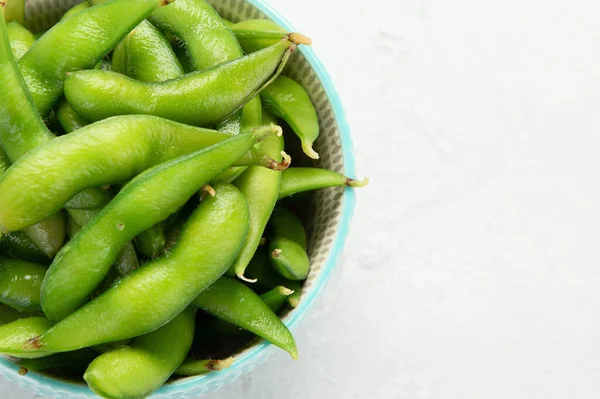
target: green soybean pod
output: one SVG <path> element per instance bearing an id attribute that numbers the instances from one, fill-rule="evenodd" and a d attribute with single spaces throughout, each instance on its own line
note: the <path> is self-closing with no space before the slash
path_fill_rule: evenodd
<path id="1" fill-rule="evenodd" d="M 89 8 L 61 21 L 44 34 L 19 61 L 19 66 L 40 114 L 45 115 L 49 112 L 62 93 L 64 80 L 67 72 L 94 67 L 128 33 L 155 9 L 168 4 L 170 0 L 112 0 L 101 5 Z"/>
<path id="2" fill-rule="evenodd" d="M 143 82 L 159 82 L 177 78 L 185 73 L 170 44 L 162 33 L 149 22 L 143 21 L 118 44 L 113 53 L 112 60 L 112 70 Z"/>
<path id="3" fill-rule="evenodd" d="M 38 248 L 24 232 L 14 232 L 13 233 L 9 233 L 3 236 L 2 241 L 0 241 L 0 254 L 11 258 L 18 259 L 41 264 L 44 265 L 49 265 L 51 259 Z"/>
<path id="4" fill-rule="evenodd" d="M 78 113 L 88 120 L 99 120 L 117 115 L 134 114 L 153 115 L 196 126 L 209 126 L 224 120 L 243 106 L 274 79 L 281 71 L 296 45 L 288 40 L 282 40 L 279 44 L 208 70 L 191 73 L 178 78 L 164 82 L 140 82 L 116 73 L 89 70 L 74 72 L 67 77 L 64 88 L 66 98 Z M 232 81 L 236 81 L 236 91 L 229 90 Z"/>
<path id="5" fill-rule="evenodd" d="M 167 323 L 182 311 L 205 289 L 220 277 L 238 254 L 248 229 L 248 207 L 244 196 L 233 186 L 226 184 L 214 185 L 215 196 L 207 196 L 192 215 L 183 230 L 178 243 L 167 257 L 158 258 L 123 279 L 116 285 L 75 312 L 42 335 L 28 342 L 23 348 L 34 353 L 41 350 L 61 352 L 70 351 L 99 344 L 132 338 L 151 332 Z M 102 323 L 90 323 L 90 320 L 102 320 Z"/>
<path id="6" fill-rule="evenodd" d="M 274 287 L 281 286 L 285 287 L 293 291 L 286 299 L 289 305 L 295 308 L 299 305 L 302 293 L 302 284 L 297 281 L 291 281 L 284 278 L 273 269 L 267 256 L 261 251 L 257 251 L 253 258 L 249 264 L 246 273 L 247 277 L 256 281 L 256 283 L 251 286 L 260 292 L 272 290 Z"/>
<path id="7" fill-rule="evenodd" d="M 266 109 L 274 115 L 285 120 L 290 126 L 301 141 L 303 150 L 305 154 L 314 159 L 318 159 L 319 156 L 312 147 L 319 134 L 319 123 L 316 110 L 310 99 L 309 95 L 301 85 L 289 77 L 284 76 L 280 76 L 261 92 L 261 98 Z"/>
<path id="8" fill-rule="evenodd" d="M 36 109 L 15 61 L 10 48 L 4 16 L 5 8 L 0 5 L 0 88 L 0 115 L 4 116 L 0 120 L 0 144 L 9 160 L 13 162 L 32 149 L 50 140 L 54 137 L 47 129 Z M 40 224 L 29 228 L 24 231 L 38 247 L 47 255 L 52 258 L 64 242 L 65 223 L 64 217 L 58 214 Z M 0 228 L 0 237 L 2 232 Z"/>
<path id="9" fill-rule="evenodd" d="M 230 29 L 224 24 L 220 16 L 212 6 L 205 0 L 178 0 L 171 5 L 153 12 L 149 19 L 160 28 L 175 35 L 186 43 L 190 59 L 196 70 L 204 70 L 230 61 L 240 57 L 243 53 Z"/>
<path id="10" fill-rule="evenodd" d="M 232 356 L 225 359 L 196 359 L 192 358 L 186 359 L 183 363 L 174 373 L 175 375 L 184 376 L 195 376 L 204 374 L 215 371 L 222 371 L 232 366 L 235 360 Z"/>
<path id="11" fill-rule="evenodd" d="M 260 296 L 263 301 L 273 312 L 277 313 L 282 309 L 288 298 L 288 297 L 294 293 L 294 291 L 286 287 L 282 286 L 278 286 L 273 289 L 261 295 Z"/>
<path id="12" fill-rule="evenodd" d="M 17 231 L 36 223 L 64 206 L 74 196 L 86 188 L 124 182 L 150 167 L 223 141 L 231 136 L 211 130 L 193 127 L 151 116 L 134 115 L 113 118 L 92 124 L 70 134 L 59 137 L 30 152 L 13 165 L 0 179 L 0 230 Z M 236 165 L 259 164 L 265 159 L 253 160 L 244 156 Z M 44 176 L 44 180 L 39 180 L 39 176 Z"/>
<path id="13" fill-rule="evenodd" d="M 47 317 L 53 320 L 61 320 L 83 305 L 89 295 L 105 277 L 123 246 L 141 232 L 166 218 L 184 205 L 201 187 L 247 152 L 263 137 L 276 132 L 267 128 L 236 136 L 206 149 L 157 166 L 139 175 L 123 188 L 113 201 L 106 207 L 91 221 L 61 250 L 52 264 L 42 287 L 42 306 Z M 154 193 L 151 201 L 148 197 L 148 193 Z"/>
<path id="14" fill-rule="evenodd" d="M 270 224 L 273 235 L 277 237 L 282 237 L 294 241 L 299 244 L 302 248 L 307 249 L 307 235 L 304 226 L 298 217 L 286 207 L 279 203 L 275 208 L 270 220 Z"/>
<path id="15" fill-rule="evenodd" d="M 112 399 L 126 399 L 145 398 L 163 385 L 184 360 L 191 347 L 195 328 L 195 309 L 191 306 L 164 326 L 155 331 L 135 339 L 127 346 L 104 354 L 96 358 L 89 366 L 83 377 L 91 390 L 103 398 Z"/>
<path id="16" fill-rule="evenodd" d="M 129 274 L 140 266 L 140 263 L 135 249 L 132 243 L 130 242 L 125 244 L 124 248 L 121 250 L 111 268 L 120 276 L 123 277 Z M 100 213 L 100 209 L 93 210 L 69 210 L 69 235 L 72 240 L 81 228 Z M 114 277 L 107 282 L 108 286 L 113 283 Z"/>
<path id="17" fill-rule="evenodd" d="M 43 351 L 38 351 L 32 352 L 25 349 L 25 344 L 29 341 L 44 333 L 50 329 L 55 324 L 44 317 L 35 316 L 19 319 L 7 324 L 0 326 L 0 353 L 17 358 L 30 359 L 43 357 L 51 355 L 51 352 Z"/>
<path id="18" fill-rule="evenodd" d="M 234 181 L 234 185 L 245 195 L 248 200 L 250 212 L 250 230 L 247 237 L 239 257 L 230 268 L 230 274 L 234 274 L 243 280 L 248 281 L 244 276 L 245 270 L 257 249 L 263 236 L 265 228 L 275 206 L 280 189 L 281 177 L 282 172 L 263 168 L 249 167 L 243 174 Z M 279 137 L 270 137 L 261 143 L 262 149 L 266 154 L 276 159 L 278 154 L 283 151 L 283 139 Z"/>
<path id="19" fill-rule="evenodd" d="M 147 258 L 156 258 L 164 253 L 166 245 L 166 238 L 164 229 L 162 225 L 159 223 L 140 233 L 133 242 L 136 250 L 142 255 Z"/>
<path id="20" fill-rule="evenodd" d="M 23 359 L 17 364 L 20 366 L 19 375 L 25 375 L 29 372 L 45 371 L 50 369 L 64 372 L 65 371 L 73 373 L 83 373 L 88 366 L 98 355 L 94 351 L 86 349 L 77 351 L 57 354 L 35 359 Z"/>
<path id="21" fill-rule="evenodd" d="M 16 21 L 22 25 L 24 24 L 25 14 L 25 0 L 12 0 L 8 1 L 4 0 L 0 2 L 1 7 L 5 8 L 5 15 L 2 15 L 2 18 L 7 22 Z"/>
<path id="22" fill-rule="evenodd" d="M 242 49 L 247 53 L 251 53 L 262 49 L 272 45 L 286 35 L 286 30 L 281 27 L 276 23 L 270 20 L 260 19 L 250 19 L 231 25 L 230 28 L 235 35 Z"/>
<path id="23" fill-rule="evenodd" d="M 10 43 L 11 50 L 14 57 L 17 61 L 23 56 L 34 43 L 36 39 L 34 35 L 28 30 L 17 22 L 13 21 L 7 24 L 7 32 Z"/>
<path id="24" fill-rule="evenodd" d="M 83 191 L 79 193 L 65 204 L 65 208 L 73 210 L 92 210 L 99 209 L 106 205 L 112 198 L 111 194 L 108 190 L 98 189 L 89 189 Z"/>
<path id="25" fill-rule="evenodd" d="M 310 265 L 310 261 L 304 247 L 294 241 L 284 237 L 274 237 L 270 242 L 270 261 L 276 271 L 288 280 L 297 281 L 305 280 L 308 276 Z"/>
<path id="26" fill-rule="evenodd" d="M 241 282 L 228 277 L 222 277 L 199 295 L 193 302 L 195 306 L 223 321 L 230 323 L 249 331 L 263 338 L 288 352 L 293 359 L 297 359 L 298 353 L 295 341 L 292 335 L 285 325 L 257 294 Z"/>
<path id="27" fill-rule="evenodd" d="M 338 173 L 324 169 L 296 167 L 287 169 L 282 174 L 282 181 L 279 196 L 280 199 L 285 198 L 298 193 L 331 187 L 347 186 L 348 187 L 363 187 L 367 185 L 369 181 L 368 179 L 358 180 L 350 178 Z"/>
<path id="28" fill-rule="evenodd" d="M 56 116 L 59 123 L 66 133 L 70 133 L 76 130 L 83 128 L 89 124 L 84 118 L 79 115 L 67 101 L 62 100 L 59 105 L 56 112 Z"/>
<path id="29" fill-rule="evenodd" d="M 72 7 L 66 12 L 63 15 L 61 19 L 62 20 L 66 19 L 72 16 L 90 8 L 90 5 L 85 1 L 82 2 Z"/>
<path id="30" fill-rule="evenodd" d="M 19 319 L 29 317 L 29 314 L 24 312 L 19 311 L 7 305 L 0 304 L 0 326 L 11 323 Z"/>
<path id="31" fill-rule="evenodd" d="M 44 266 L 37 264 L 25 261 L 3 257 L 0 257 L 0 302 L 21 311 L 32 312 L 41 312 L 40 301 L 40 291 L 41 285 L 47 270 Z"/>

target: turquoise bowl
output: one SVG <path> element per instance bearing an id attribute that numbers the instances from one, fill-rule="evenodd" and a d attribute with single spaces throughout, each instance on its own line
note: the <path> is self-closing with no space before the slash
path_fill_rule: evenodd
<path id="1" fill-rule="evenodd" d="M 310 236 L 309 251 L 311 262 L 311 272 L 304 286 L 300 305 L 284 317 L 284 322 L 290 329 L 295 330 L 303 318 L 312 307 L 332 276 L 340 259 L 349 230 L 355 204 L 354 190 L 338 188 L 318 191 L 311 199 L 309 209 L 308 231 Z M 315 165 L 355 177 L 355 163 L 350 131 L 341 102 L 330 77 L 312 49 L 302 46 L 299 52 L 294 55 L 285 73 L 300 82 L 307 90 L 317 108 L 322 129 L 320 137 L 315 146 L 322 158 Z M 236 361 L 229 369 L 197 377 L 183 378 L 169 382 L 151 397 L 157 399 L 194 398 L 214 391 L 225 385 L 233 383 L 242 376 L 248 374 L 259 364 L 267 360 L 270 354 L 279 349 L 263 341 L 235 355 Z M 84 384 L 65 381 L 39 373 L 31 372 L 24 376 L 18 374 L 19 366 L 8 359 L 0 356 L 0 374 L 22 387 L 46 398 L 82 399 L 96 397 Z M 225 18 L 236 21 L 252 18 L 270 18 L 290 31 L 294 31 L 294 27 L 263 0 L 209 0 Z M 57 20 L 64 11 L 79 1 L 75 0 L 33 0 L 26 3 L 26 21 L 28 26 L 46 28 Z"/>

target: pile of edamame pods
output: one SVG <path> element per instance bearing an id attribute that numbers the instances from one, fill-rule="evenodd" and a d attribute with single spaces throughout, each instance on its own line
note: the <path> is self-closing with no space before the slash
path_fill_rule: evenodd
<path id="1" fill-rule="evenodd" d="M 235 23 L 223 20 L 206 0 L 95 0 L 74 6 L 51 30 L 34 34 L 16 21 L 5 21 L 6 0 L 0 0 L 0 319 L 0 352 L 19 360 L 23 372 L 45 370 L 68 372 L 83 378 L 94 392 L 105 398 L 146 398 L 174 375 L 196 375 L 225 368 L 235 361 L 224 354 L 218 358 L 201 355 L 221 340 L 240 342 L 249 337 L 261 337 L 297 357 L 296 341 L 277 315 L 284 307 L 298 307 L 303 279 L 307 278 L 310 266 L 305 228 L 296 213 L 279 201 L 295 194 L 333 186 L 361 186 L 366 183 L 330 171 L 308 167 L 290 167 L 290 143 L 298 142 L 295 159 L 319 158 L 312 146 L 319 133 L 318 115 L 304 87 L 281 72 L 297 47 L 311 42 L 299 33 L 289 33 L 269 20 L 251 20 Z"/>

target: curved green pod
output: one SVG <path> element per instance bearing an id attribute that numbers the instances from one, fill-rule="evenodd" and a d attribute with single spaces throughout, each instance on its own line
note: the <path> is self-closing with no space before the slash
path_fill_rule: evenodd
<path id="1" fill-rule="evenodd" d="M 299 305 L 302 293 L 302 286 L 301 282 L 288 280 L 283 277 L 273 269 L 267 256 L 261 251 L 258 250 L 250 262 L 246 271 L 247 278 L 257 281 L 252 285 L 260 292 L 265 292 L 273 289 L 278 286 L 281 286 L 289 289 L 293 291 L 286 299 L 289 305 L 295 308 Z"/>
<path id="2" fill-rule="evenodd" d="M 11 323 L 17 320 L 28 317 L 30 316 L 27 313 L 19 311 L 7 305 L 0 304 L 0 326 Z"/>
<path id="3" fill-rule="evenodd" d="M 294 293 L 294 291 L 286 287 L 282 286 L 277 286 L 271 290 L 264 293 L 259 296 L 263 301 L 273 312 L 277 313 L 282 309 L 288 298 L 288 297 Z"/>
<path id="4" fill-rule="evenodd" d="M 80 307 L 107 274 L 123 246 L 141 232 L 162 221 L 183 206 L 203 185 L 246 153 L 265 135 L 275 133 L 268 128 L 255 134 L 249 133 L 237 136 L 198 152 L 162 164 L 139 175 L 123 188 L 118 195 L 61 250 L 50 267 L 42 288 L 42 304 L 44 312 L 49 319 L 61 320 Z M 150 201 L 148 193 L 153 193 Z"/>
<path id="5" fill-rule="evenodd" d="M 67 101 L 63 100 L 59 105 L 56 111 L 56 116 L 59 123 L 66 133 L 70 133 L 76 130 L 83 128 L 89 124 L 86 120 L 79 115 Z"/>
<path id="6" fill-rule="evenodd" d="M 31 359 L 22 359 L 18 364 L 20 367 L 19 374 L 23 375 L 29 372 L 44 371 L 50 369 L 63 371 L 67 371 L 75 373 L 83 373 L 88 366 L 98 355 L 93 351 L 86 349 L 77 351 L 57 354 L 39 358 Z"/>
<path id="7" fill-rule="evenodd" d="M 242 49 L 247 53 L 255 52 L 272 45 L 286 35 L 286 30 L 271 20 L 259 19 L 250 19 L 231 25 L 230 28 L 235 35 Z"/>
<path id="8" fill-rule="evenodd" d="M 41 312 L 40 301 L 40 291 L 41 285 L 47 270 L 44 266 L 37 264 L 25 261 L 3 257 L 0 257 L 0 302 L 21 311 L 32 312 Z"/>
<path id="9" fill-rule="evenodd" d="M 6 25 L 4 21 L 4 7 L 0 7 L 0 88 L 0 116 L 0 146 L 10 161 L 14 162 L 24 154 L 36 147 L 49 141 L 55 137 L 47 129 L 36 109 L 10 49 Z M 51 258 L 63 244 L 65 229 L 65 220 L 59 214 L 54 217 L 24 231 L 42 251 Z M 3 231 L 0 227 L 0 236 Z"/>
<path id="10" fill-rule="evenodd" d="M 364 187 L 369 183 L 368 179 L 358 180 L 350 178 L 338 173 L 324 169 L 315 168 L 291 167 L 282 172 L 282 179 L 279 197 L 280 199 L 285 198 L 298 193 L 320 189 L 332 187 L 346 186 L 351 187 Z"/>
<path id="11" fill-rule="evenodd" d="M 261 92 L 261 97 L 263 104 L 267 110 L 277 117 L 284 119 L 290 126 L 301 141 L 303 150 L 305 154 L 314 159 L 318 159 L 319 156 L 312 147 L 314 142 L 318 137 L 320 131 L 318 118 L 316 110 L 306 90 L 299 83 L 288 77 L 284 76 L 280 76 Z"/>
<path id="12" fill-rule="evenodd" d="M 310 261 L 304 247 L 294 241 L 284 237 L 275 237 L 270 242 L 270 261 L 274 269 L 286 279 L 294 281 L 301 281 L 306 279 L 308 275 L 310 266 Z"/>
<path id="13" fill-rule="evenodd" d="M 49 265 L 51 259 L 37 247 L 25 233 L 21 232 L 15 232 L 4 235 L 0 244 L 0 254 L 13 258 L 45 265 Z"/>
<path id="14" fill-rule="evenodd" d="M 223 141 L 231 136 L 211 130 L 198 128 L 151 116 L 134 115 L 111 118 L 89 125 L 68 135 L 59 137 L 32 151 L 13 165 L 0 179 L 0 230 L 17 231 L 36 223 L 64 206 L 73 196 L 86 188 L 124 182 L 150 167 Z M 249 158 L 243 157 L 238 164 L 245 165 Z M 255 159 L 249 162 L 256 164 Z"/>
<path id="15" fill-rule="evenodd" d="M 55 324 L 44 317 L 31 317 L 19 319 L 7 324 L 0 326 L 0 353 L 17 358 L 30 359 L 38 358 L 48 356 L 53 353 L 44 351 L 38 351 L 32 352 L 25 349 L 25 344 L 40 335 L 46 332 Z"/>
<path id="16" fill-rule="evenodd" d="M 248 207 L 244 196 L 233 186 L 226 184 L 214 185 L 215 196 L 208 196 L 204 199 L 185 225 L 177 244 L 168 257 L 158 258 L 123 279 L 116 285 L 75 312 L 42 335 L 28 342 L 25 348 L 29 351 L 70 351 L 99 344 L 127 339 L 146 334 L 162 326 L 182 311 L 205 289 L 220 277 L 238 254 L 248 229 Z M 102 323 L 90 324 L 89 320 L 102 320 Z"/>
<path id="17" fill-rule="evenodd" d="M 153 12 L 149 20 L 164 30 L 173 34 L 186 43 L 188 54 L 193 66 L 197 70 L 204 70 L 233 60 L 243 55 L 242 51 L 235 37 L 223 22 L 220 16 L 212 6 L 205 0 L 178 0 L 171 5 Z"/>
<path id="18" fill-rule="evenodd" d="M 125 244 L 125 245 L 118 255 L 112 267 L 112 268 L 118 276 L 124 277 L 132 272 L 140 266 L 140 262 L 133 244 L 130 242 Z M 93 210 L 69 210 L 69 236 L 72 240 L 81 229 L 85 225 L 99 214 L 101 209 L 95 209 Z M 109 286 L 113 284 L 114 277 L 105 283 Z"/>
<path id="19" fill-rule="evenodd" d="M 230 274 L 234 274 L 243 280 L 247 280 L 244 276 L 245 269 L 255 253 L 260 243 L 268 221 L 276 204 L 280 188 L 281 178 L 282 172 L 263 168 L 253 167 L 249 167 L 242 175 L 235 180 L 233 184 L 245 195 L 248 200 L 250 212 L 250 229 L 244 245 L 238 258 L 230 268 Z M 284 145 L 282 137 L 270 137 L 261 143 L 262 151 L 275 159 L 281 159 L 281 155 L 278 156 L 283 150 Z"/>
<path id="20" fill-rule="evenodd" d="M 153 115 L 196 126 L 207 126 L 220 122 L 239 109 L 274 79 L 281 71 L 296 45 L 288 40 L 282 40 L 279 44 L 208 70 L 191 73 L 167 82 L 139 82 L 120 74 L 93 70 L 74 72 L 65 81 L 65 96 L 76 111 L 88 120 L 99 120 L 117 115 L 136 114 Z M 236 90 L 230 90 L 231 81 L 236 81 Z"/>
<path id="21" fill-rule="evenodd" d="M 44 34 L 19 61 L 19 67 L 40 114 L 45 115 L 49 112 L 62 93 L 67 72 L 94 67 L 128 33 L 158 7 L 168 4 L 170 0 L 112 0 L 101 5 L 89 8 L 61 21 Z M 58 47 L 62 51 L 55 51 Z"/>
<path id="22" fill-rule="evenodd" d="M 2 7 L 5 8 L 5 13 L 1 16 L 6 22 L 17 21 L 19 24 L 24 25 L 25 13 L 25 0 L 6 0 L 2 2 Z"/>
<path id="23" fill-rule="evenodd" d="M 256 293 L 239 281 L 228 277 L 222 277 L 199 295 L 193 302 L 195 306 L 223 321 L 230 323 L 249 331 L 263 338 L 285 350 L 291 355 L 293 359 L 297 359 L 298 353 L 295 341 L 291 333 L 279 318 Z"/>
<path id="24" fill-rule="evenodd" d="M 84 378 L 91 390 L 103 398 L 112 399 L 122 399 L 145 398 L 163 385 L 184 360 L 191 347 L 195 328 L 195 309 L 191 306 L 164 326 L 155 331 L 135 339 L 128 346 L 108 352 L 96 358 L 89 366 L 85 373 Z"/>
<path id="25" fill-rule="evenodd" d="M 77 4 L 64 13 L 60 20 L 62 20 L 66 19 L 91 7 L 87 1 L 84 1 L 78 4 Z"/>
<path id="26" fill-rule="evenodd" d="M 273 236 L 286 238 L 295 242 L 305 249 L 307 248 L 307 235 L 304 226 L 298 217 L 286 207 L 279 203 L 275 208 L 270 220 L 270 224 Z"/>
<path id="27" fill-rule="evenodd" d="M 166 243 L 166 238 L 164 229 L 160 223 L 155 225 L 140 233 L 133 242 L 136 250 L 144 257 L 152 259 L 164 254 Z"/>
<path id="28" fill-rule="evenodd" d="M 7 24 L 7 32 L 10 43 L 11 50 L 14 57 L 17 61 L 26 53 L 36 40 L 35 36 L 28 30 L 17 22 L 13 21 Z"/>
<path id="29" fill-rule="evenodd" d="M 143 21 L 122 40 L 113 51 L 112 60 L 112 70 L 143 82 L 159 82 L 177 78 L 185 73 L 170 44 L 162 33 L 149 22 Z"/>
<path id="30" fill-rule="evenodd" d="M 98 189 L 88 189 L 80 192 L 72 198 L 65 204 L 65 208 L 73 210 L 92 210 L 99 209 L 106 205 L 112 199 L 112 195 L 108 190 Z"/>

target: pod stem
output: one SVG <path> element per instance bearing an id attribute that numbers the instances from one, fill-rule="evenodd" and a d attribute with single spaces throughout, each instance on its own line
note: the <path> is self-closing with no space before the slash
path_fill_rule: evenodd
<path id="1" fill-rule="evenodd" d="M 316 160 L 319 159 L 319 154 L 312 148 L 313 142 L 309 141 L 303 140 L 301 144 L 302 144 L 302 148 L 304 153 L 311 158 Z"/>
<path id="2" fill-rule="evenodd" d="M 273 135 L 280 137 L 283 135 L 283 131 L 280 126 L 273 124 L 269 124 L 271 125 L 260 126 L 252 129 L 251 131 L 254 137 L 259 141 L 261 141 L 270 136 Z"/>
<path id="3" fill-rule="evenodd" d="M 202 191 L 203 195 L 205 194 L 209 195 L 213 197 L 216 195 L 216 192 L 212 186 L 208 185 L 204 185 L 203 187 L 202 185 Z"/>
<path id="4" fill-rule="evenodd" d="M 214 371 L 221 371 L 228 368 L 233 364 L 235 360 L 232 356 L 228 358 L 220 360 L 210 360 L 207 365 L 207 369 Z"/>
<path id="5" fill-rule="evenodd" d="M 255 279 L 251 279 L 247 278 L 242 274 L 244 273 L 236 273 L 236 276 L 241 280 L 245 282 L 253 284 L 257 282 L 259 280 Z"/>
<path id="6" fill-rule="evenodd" d="M 350 178 L 346 178 L 346 183 L 345 183 L 347 186 L 356 188 L 363 187 L 367 186 L 369 183 L 369 179 L 367 178 L 361 179 L 363 180 L 358 180 Z"/>
<path id="7" fill-rule="evenodd" d="M 264 161 L 264 166 L 272 170 L 277 171 L 282 171 L 287 169 L 291 165 L 292 159 L 285 151 L 281 151 L 282 159 L 281 163 L 272 158 L 265 156 Z"/>
<path id="8" fill-rule="evenodd" d="M 296 32 L 292 32 L 287 35 L 287 37 L 291 42 L 296 44 L 299 45 L 312 45 L 312 40 L 306 36 L 305 36 L 300 33 Z"/>
<path id="9" fill-rule="evenodd" d="M 23 347 L 26 350 L 37 350 L 41 349 L 42 345 L 40 342 L 40 338 L 41 337 L 37 336 L 32 338 L 25 343 Z"/>
<path id="10" fill-rule="evenodd" d="M 281 295 L 288 296 L 292 295 L 295 292 L 287 287 L 279 286 L 277 287 L 278 291 Z"/>

